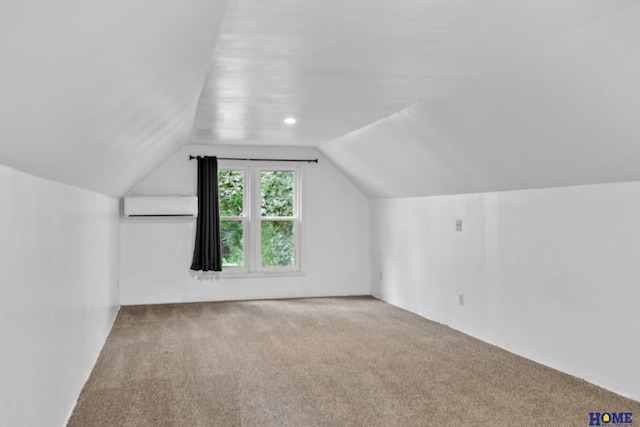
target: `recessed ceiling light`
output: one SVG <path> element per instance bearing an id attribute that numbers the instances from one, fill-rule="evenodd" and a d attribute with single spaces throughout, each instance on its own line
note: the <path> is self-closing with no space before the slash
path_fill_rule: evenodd
<path id="1" fill-rule="evenodd" d="M 296 123 L 296 119 L 292 117 L 288 117 L 284 119 L 284 123 L 290 125 L 294 124 Z"/>

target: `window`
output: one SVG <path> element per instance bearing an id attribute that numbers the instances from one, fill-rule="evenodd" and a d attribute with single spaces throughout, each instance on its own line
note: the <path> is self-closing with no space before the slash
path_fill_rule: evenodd
<path id="1" fill-rule="evenodd" d="M 299 167 L 247 166 L 238 167 L 221 163 L 218 174 L 221 224 L 223 271 L 244 273 L 294 272 L 300 271 L 301 222 L 300 211 L 300 189 L 301 175 Z"/>
<path id="2" fill-rule="evenodd" d="M 245 196 L 244 194 L 245 170 L 218 170 L 218 182 L 220 213 L 221 220 L 220 223 L 223 267 L 240 267 L 244 266 L 245 255 L 243 243 L 245 239 L 244 232 L 246 228 L 245 203 L 244 204 Z"/>

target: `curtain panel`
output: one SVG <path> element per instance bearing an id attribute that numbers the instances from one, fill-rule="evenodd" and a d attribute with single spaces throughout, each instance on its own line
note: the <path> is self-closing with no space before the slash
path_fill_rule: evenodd
<path id="1" fill-rule="evenodd" d="M 198 271 L 222 271 L 220 219 L 218 193 L 218 169 L 216 157 L 205 157 L 197 156 L 198 170 L 197 185 L 198 205 L 198 212 L 193 259 L 191 270 Z"/>

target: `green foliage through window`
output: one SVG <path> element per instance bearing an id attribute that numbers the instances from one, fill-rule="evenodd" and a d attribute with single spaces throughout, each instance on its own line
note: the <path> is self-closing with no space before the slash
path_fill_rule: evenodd
<path id="1" fill-rule="evenodd" d="M 244 171 L 240 170 L 218 170 L 218 187 L 219 193 L 220 215 L 223 216 L 241 216 L 243 213 L 243 200 L 244 178 Z"/>
<path id="2" fill-rule="evenodd" d="M 262 221 L 262 262 L 263 266 L 290 266 L 295 265 L 295 250 L 294 227 L 293 221 Z"/>
<path id="3" fill-rule="evenodd" d="M 296 172 L 291 170 L 261 170 L 259 176 L 260 199 L 253 197 L 254 202 L 260 202 L 259 218 L 252 219 L 250 214 L 244 212 L 246 192 L 245 170 L 219 169 L 218 174 L 218 183 L 221 225 L 220 223 L 223 267 L 245 266 L 245 226 L 250 227 L 258 226 L 259 230 L 252 230 L 250 240 L 256 239 L 256 243 L 260 246 L 263 267 L 283 267 L 296 265 L 295 212 L 295 186 Z"/>
<path id="4" fill-rule="evenodd" d="M 241 220 L 222 220 L 220 225 L 221 233 L 222 258 L 223 266 L 240 266 L 244 265 L 243 246 L 243 225 Z"/>
<path id="5" fill-rule="evenodd" d="M 218 183 L 219 199 L 221 222 L 220 227 L 221 235 L 222 257 L 223 266 L 240 266 L 244 265 L 243 241 L 243 220 L 224 219 L 224 217 L 238 217 L 243 215 L 244 185 L 244 171 L 240 170 L 218 170 Z"/>
<path id="6" fill-rule="evenodd" d="M 294 171 L 285 171 L 263 170 L 260 175 L 261 189 L 261 216 L 270 218 L 279 217 L 290 217 L 294 215 Z M 295 265 L 295 250 L 294 227 L 293 221 L 263 221 L 261 225 L 261 254 L 263 266 L 288 266 Z"/>
<path id="7" fill-rule="evenodd" d="M 261 171 L 261 215 L 269 217 L 293 216 L 294 190 L 293 182 L 294 180 L 294 171 L 267 171 Z"/>

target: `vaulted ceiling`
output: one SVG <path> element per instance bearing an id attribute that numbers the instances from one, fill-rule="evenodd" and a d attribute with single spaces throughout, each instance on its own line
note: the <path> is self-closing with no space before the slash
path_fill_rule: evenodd
<path id="1" fill-rule="evenodd" d="M 484 71 L 497 68 L 545 42 L 624 10 L 635 2 L 627 0 L 315 0 L 237 0 L 228 11 L 210 67 L 200 103 L 192 141 L 206 143 L 303 144 L 318 145 L 368 125 L 449 88 L 463 84 Z M 283 126 L 283 118 L 293 114 L 298 120 L 294 130 Z"/>
<path id="2" fill-rule="evenodd" d="M 640 78 L 640 57 L 637 44 L 640 39 L 640 8 L 636 8 L 547 42 L 499 68 L 483 73 L 468 81 L 442 91 L 375 123 L 323 144 L 320 149 L 371 197 L 399 197 L 470 193 L 634 181 L 640 181 L 640 171 L 637 160 L 640 156 Z"/>
<path id="3" fill-rule="evenodd" d="M 226 1 L 194 0 L 154 0 L 70 1 L 26 0 L 3 4 L 0 20 L 0 163 L 35 175 L 113 196 L 120 196 L 186 142 L 226 6 Z"/>
<path id="4" fill-rule="evenodd" d="M 0 17 L 0 114 L 0 163 L 44 177 L 113 196 L 120 196 L 185 143 L 218 145 L 315 145 L 372 197 L 415 196 L 633 180 L 640 180 L 631 159 L 640 155 L 634 111 L 638 111 L 640 65 L 635 41 L 640 40 L 640 8 L 634 0 L 280 0 L 180 1 L 116 0 L 104 3 L 32 0 L 10 5 Z M 298 118 L 294 127 L 282 124 L 286 116 Z M 403 176 L 401 186 L 384 176 Z"/>

